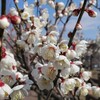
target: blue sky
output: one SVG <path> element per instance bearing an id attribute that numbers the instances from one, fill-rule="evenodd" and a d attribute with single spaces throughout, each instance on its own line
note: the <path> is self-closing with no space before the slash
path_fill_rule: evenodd
<path id="1" fill-rule="evenodd" d="M 95 9 L 95 12 L 96 10 L 98 14 L 96 18 L 92 18 L 87 15 L 87 13 L 84 13 L 83 17 L 82 18 L 81 23 L 83 27 L 83 30 L 80 32 L 84 33 L 84 37 L 90 39 L 95 39 L 97 34 L 99 31 L 98 30 L 98 26 L 100 26 L 100 20 L 99 22 L 100 18 L 100 11 L 99 11 Z M 66 28 L 66 33 L 68 33 L 68 32 L 73 30 L 74 27 L 77 20 L 77 17 L 72 17 L 68 24 Z M 9 12 L 9 9 L 12 7 L 14 7 L 13 0 L 7 0 L 7 12 Z M 53 8 L 52 10 L 49 6 L 45 6 L 43 7 L 48 7 L 50 15 L 54 14 L 53 13 Z M 23 2 L 22 1 L 24 0 L 18 0 L 20 1 L 19 6 L 21 8 L 23 8 Z M 74 1 L 78 6 L 81 0 L 74 0 Z M 30 3 L 33 3 L 31 2 L 35 0 L 26 0 Z M 57 1 L 61 1 L 65 2 L 67 0 L 55 0 Z M 60 29 L 62 26 L 59 26 Z M 52 16 L 51 20 L 53 18 Z"/>

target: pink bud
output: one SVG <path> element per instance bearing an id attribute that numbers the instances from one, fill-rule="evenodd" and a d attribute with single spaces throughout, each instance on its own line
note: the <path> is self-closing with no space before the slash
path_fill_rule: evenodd
<path id="1" fill-rule="evenodd" d="M 78 30 L 82 30 L 82 26 L 79 22 L 79 24 L 77 24 L 76 29 Z"/>
<path id="2" fill-rule="evenodd" d="M 5 85 L 0 79 L 0 87 L 4 86 Z"/>
<path id="3" fill-rule="evenodd" d="M 96 17 L 97 16 L 97 12 L 96 12 L 92 10 L 86 10 L 86 11 L 90 17 Z"/>
<path id="4" fill-rule="evenodd" d="M 71 38 L 73 34 L 71 33 L 73 32 L 69 32 L 68 35 L 69 38 Z"/>
<path id="5" fill-rule="evenodd" d="M 21 22 L 21 21 L 20 17 L 15 15 L 16 16 L 11 16 L 10 19 L 13 25 L 14 24 L 20 24 Z"/>
<path id="6" fill-rule="evenodd" d="M 4 15 L 0 17 L 0 28 L 4 29 L 8 27 L 10 24 L 6 16 Z"/>
<path id="7" fill-rule="evenodd" d="M 78 16 L 80 12 L 80 9 L 74 9 L 72 13 L 73 16 Z"/>

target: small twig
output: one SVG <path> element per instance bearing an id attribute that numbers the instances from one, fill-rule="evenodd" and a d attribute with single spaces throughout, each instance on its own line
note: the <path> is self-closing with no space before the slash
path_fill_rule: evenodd
<path id="1" fill-rule="evenodd" d="M 57 44 L 61 41 L 63 34 L 66 28 L 66 26 L 68 22 L 72 15 L 69 15 L 66 20 L 66 22 L 65 22 L 62 30 L 60 34 L 59 38 L 57 42 Z"/>

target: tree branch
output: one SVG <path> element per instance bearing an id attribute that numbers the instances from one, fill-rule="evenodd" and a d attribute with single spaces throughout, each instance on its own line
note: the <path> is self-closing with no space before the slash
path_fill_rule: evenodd
<path id="1" fill-rule="evenodd" d="M 84 11 L 87 1 L 88 0 L 84 0 L 83 7 L 82 8 L 78 19 L 74 29 L 72 33 L 72 35 L 69 41 L 68 45 L 69 49 L 72 44 L 72 42 L 77 30 L 76 27 L 78 23 L 80 23 L 81 20 L 83 15 Z"/>

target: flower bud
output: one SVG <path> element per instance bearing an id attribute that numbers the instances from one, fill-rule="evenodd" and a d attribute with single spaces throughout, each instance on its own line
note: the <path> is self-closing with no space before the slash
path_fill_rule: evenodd
<path id="1" fill-rule="evenodd" d="M 55 8 L 55 4 L 54 1 L 50 0 L 48 2 L 48 4 L 53 8 Z"/>
<path id="2" fill-rule="evenodd" d="M 79 22 L 76 27 L 77 30 L 82 30 L 82 26 Z"/>
<path id="3" fill-rule="evenodd" d="M 10 15 L 13 16 L 15 15 L 18 16 L 18 13 L 16 9 L 15 8 L 11 8 L 10 11 Z"/>
<path id="4" fill-rule="evenodd" d="M 58 10 L 63 10 L 65 6 L 63 2 L 58 2 L 57 4 Z"/>
<path id="5" fill-rule="evenodd" d="M 20 17 L 15 15 L 16 16 L 11 16 L 10 19 L 13 25 L 14 24 L 20 24 L 21 22 L 21 21 Z"/>
<path id="6" fill-rule="evenodd" d="M 8 27 L 10 24 L 6 16 L 4 15 L 0 17 L 0 28 L 4 29 Z"/>
<path id="7" fill-rule="evenodd" d="M 15 3 L 19 3 L 19 0 L 14 0 Z"/>
<path id="8" fill-rule="evenodd" d="M 80 9 L 74 9 L 72 13 L 73 16 L 78 16 L 80 12 Z"/>
<path id="9" fill-rule="evenodd" d="M 71 33 L 73 32 L 69 32 L 68 35 L 69 38 L 71 38 L 73 34 Z"/>
<path id="10" fill-rule="evenodd" d="M 86 11 L 90 17 L 96 17 L 97 16 L 97 12 L 96 12 L 92 10 L 86 10 Z"/>

